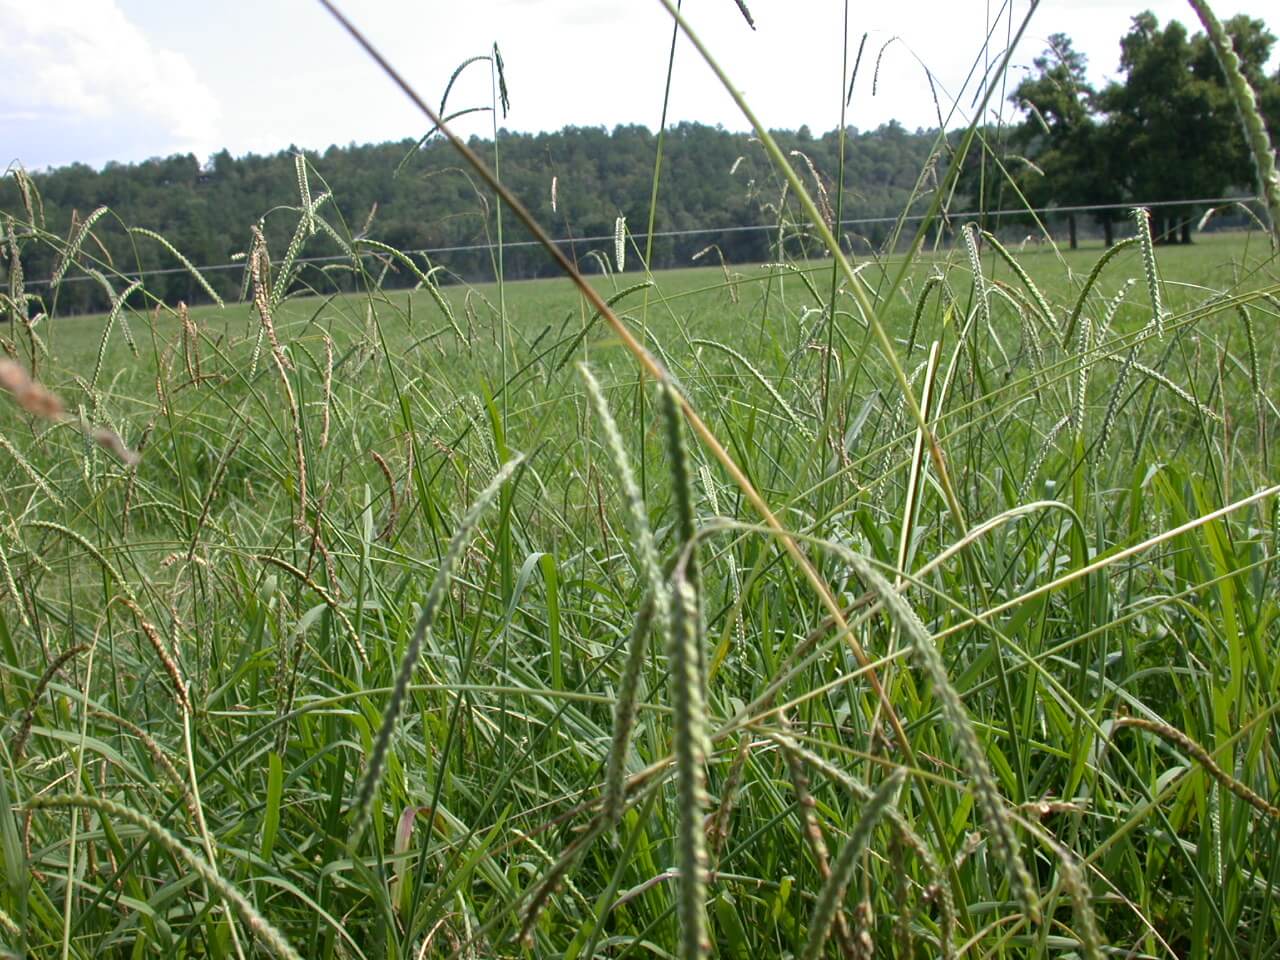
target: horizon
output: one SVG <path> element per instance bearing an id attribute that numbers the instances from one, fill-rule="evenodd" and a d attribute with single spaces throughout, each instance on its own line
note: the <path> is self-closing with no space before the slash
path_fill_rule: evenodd
<path id="1" fill-rule="evenodd" d="M 237 158 L 420 139 L 427 123 L 330 18 L 308 0 L 277 0 L 242 21 L 231 11 L 211 20 L 199 10 L 156 0 L 51 0 L 34 9 L 18 0 L 0 0 L 12 29 L 0 37 L 0 55 L 30 64 L 0 91 L 0 119 L 8 143 L 22 147 L 2 159 L 38 173 L 80 163 L 96 169 L 192 153 L 202 163 L 223 149 Z M 495 124 L 512 133 L 535 135 L 577 128 L 659 127 L 673 22 L 657 3 L 614 6 L 598 0 L 501 0 L 454 9 L 442 31 L 435 5 L 385 0 L 375 10 L 361 9 L 355 21 L 431 103 L 441 94 L 458 62 L 499 45 L 511 94 L 511 110 Z M 847 35 L 850 72 L 864 30 L 868 35 L 845 125 L 867 133 L 894 121 L 910 132 L 968 125 L 979 78 L 1001 55 L 1031 5 L 1012 1 L 988 23 L 986 0 L 939 6 L 923 0 L 904 0 L 888 9 L 851 12 Z M 783 16 L 760 3 L 751 4 L 757 30 L 750 29 L 732 0 L 708 0 L 685 11 L 768 128 L 830 131 L 840 127 L 841 6 L 796 0 Z M 1036 11 L 989 105 L 993 122 L 1017 116 L 1005 97 L 1052 33 L 1065 32 L 1088 59 L 1090 79 L 1098 85 L 1115 76 L 1120 40 L 1133 15 L 1149 8 L 1163 22 L 1176 18 L 1194 34 L 1199 28 L 1185 3 L 1063 0 Z M 750 126 L 684 36 L 678 38 L 667 128 L 686 120 L 741 133 Z M 450 97 L 454 109 L 489 105 L 492 82 L 482 62 L 464 71 Z M 495 121 L 489 113 L 472 113 L 452 125 L 461 136 L 492 138 Z M 1219 11 L 1224 19 L 1241 12 L 1265 21 L 1271 6 L 1250 0 Z M 830 42 L 812 45 L 813 24 L 826 27 Z M 997 39 L 983 52 L 987 30 Z"/>

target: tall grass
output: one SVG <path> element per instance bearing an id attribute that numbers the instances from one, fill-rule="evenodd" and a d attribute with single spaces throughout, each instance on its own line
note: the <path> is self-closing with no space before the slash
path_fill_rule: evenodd
<path id="1" fill-rule="evenodd" d="M 299 194 L 265 215 L 293 226 L 289 247 L 275 252 L 252 223 L 242 302 L 186 310 L 96 257 L 95 230 L 167 240 L 96 210 L 63 239 L 46 231 L 35 182 L 18 172 L 25 205 L 4 215 L 10 330 L 0 398 L 0 697 L 7 718 L 0 767 L 0 945 L 16 956 L 646 956 L 1271 956 L 1280 931 L 1278 493 L 1266 452 L 1276 428 L 1275 261 L 1242 240 L 1202 241 L 1195 252 L 1155 248 L 1139 211 L 1134 235 L 1108 250 L 1014 254 L 994 234 L 955 223 L 950 243 L 924 254 L 927 220 L 908 247 L 854 264 L 806 189 L 833 171 L 797 171 L 762 132 L 753 176 L 777 189 L 780 230 L 820 236 L 832 260 L 669 272 L 606 295 L 560 259 L 571 281 L 498 286 L 442 286 L 443 267 L 351 233 L 318 170 L 299 162 Z M 95 274 L 119 292 L 107 317 L 66 319 L 19 274 L 26 244 L 56 249 L 59 282 Z M 546 236 L 481 159 L 459 142 L 462 157 L 500 197 L 501 219 Z M 350 258 L 320 271 L 300 259 L 312 235 L 337 236 Z M 383 290 L 370 251 L 416 273 L 424 290 Z M 449 123 L 400 81 L 446 137 Z"/>

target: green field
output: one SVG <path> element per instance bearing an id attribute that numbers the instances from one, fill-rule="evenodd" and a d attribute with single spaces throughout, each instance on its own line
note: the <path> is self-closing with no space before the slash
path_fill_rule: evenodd
<path id="1" fill-rule="evenodd" d="M 264 296 L 279 348 L 251 301 L 192 310 L 185 326 L 173 304 L 124 307 L 110 317 L 60 317 L 5 329 L 5 349 L 62 399 L 68 415 L 49 421 L 4 402 L 0 701 L 7 719 L 0 791 L 3 937 L 12 956 L 322 957 L 673 956 L 704 921 L 714 956 L 851 955 L 871 942 L 886 956 L 1101 956 L 1104 943 L 1131 956 L 1272 956 L 1280 934 L 1280 609 L 1277 605 L 1277 268 L 1265 236 L 1235 234 L 1153 251 L 1159 274 L 1148 284 L 1140 243 L 1122 248 L 1084 289 L 1103 249 L 1014 251 L 1024 278 L 987 243 L 976 278 L 963 246 L 902 261 L 859 261 L 853 282 L 825 261 L 594 278 L 789 533 L 812 578 L 708 446 L 671 415 L 660 389 L 566 279 L 390 291 L 363 267 L 362 294 Z M 931 457 L 863 305 L 883 327 L 940 450 Z M 92 442 L 94 428 L 110 428 L 140 457 L 135 465 Z M 472 525 L 463 515 L 517 456 L 523 458 Z M 579 364 L 593 372 L 619 432 L 613 441 Z M 677 866 L 705 856 L 701 882 Z"/>

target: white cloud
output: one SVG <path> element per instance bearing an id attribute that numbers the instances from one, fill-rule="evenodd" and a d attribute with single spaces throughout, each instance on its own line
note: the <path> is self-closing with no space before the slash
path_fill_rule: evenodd
<path id="1" fill-rule="evenodd" d="M 0 87 L 0 115 L 8 124 L 6 149 L 18 155 L 0 158 L 0 164 L 16 158 L 33 168 L 78 160 L 99 163 L 117 156 L 123 143 L 156 155 L 191 151 L 200 156 L 218 147 L 220 103 L 182 54 L 158 47 L 124 13 L 114 0 L 0 0 L 0 61 L 7 65 L 5 81 Z"/>

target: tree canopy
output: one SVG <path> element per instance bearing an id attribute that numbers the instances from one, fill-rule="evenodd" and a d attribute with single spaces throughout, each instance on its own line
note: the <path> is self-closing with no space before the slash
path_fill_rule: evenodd
<path id="1" fill-rule="evenodd" d="M 414 140 L 236 157 L 223 150 L 204 163 L 188 154 L 129 165 L 109 164 L 101 172 L 79 164 L 32 176 L 42 197 L 46 229 L 64 238 L 97 207 L 106 205 L 114 216 L 99 220 L 93 230 L 103 249 L 88 244 L 83 253 L 110 259 L 122 272 L 180 267 L 161 244 L 127 234 L 122 225 L 151 227 L 197 265 L 232 265 L 207 272 L 208 280 L 223 297 L 239 294 L 243 266 L 233 259 L 248 248 L 251 227 L 259 221 L 272 247 L 288 245 L 300 201 L 295 157 L 305 156 L 313 199 L 332 189 L 332 195 L 317 212 L 343 237 L 363 235 L 405 251 L 431 251 L 429 262 L 468 280 L 493 274 L 489 244 L 496 236 L 493 205 L 444 140 L 436 137 L 419 147 Z M 688 265 L 700 250 L 731 263 L 758 262 L 773 256 L 781 221 L 791 217 L 782 184 L 759 145 L 747 135 L 700 124 L 682 123 L 667 129 L 655 222 L 654 268 Z M 498 131 L 502 178 L 554 235 L 568 239 L 567 251 L 589 270 L 599 269 L 589 251 L 612 251 L 615 222 L 622 215 L 642 249 L 647 226 L 656 136 L 643 126 L 618 126 L 611 131 L 588 127 L 536 134 Z M 892 228 L 892 218 L 910 206 L 920 173 L 943 142 L 935 131 L 908 131 L 893 122 L 874 131 L 849 130 L 845 174 L 845 218 L 886 218 L 891 222 L 846 226 L 847 242 L 862 252 L 879 245 Z M 832 194 L 837 167 L 838 133 L 815 136 L 804 130 L 774 132 L 805 180 Z M 544 255 L 529 246 L 508 248 L 503 269 L 511 278 L 542 276 L 552 269 Z M 205 295 L 188 273 L 180 269 L 151 288 L 192 303 Z M 61 308 L 100 308 L 102 298 L 92 282 L 63 287 Z M 27 281 L 49 277 L 56 266 L 46 244 L 23 250 Z M 339 256 L 341 247 L 323 232 L 307 240 L 306 257 Z M 0 185 L 0 211 L 20 211 L 21 196 L 11 177 Z M 508 218 L 504 222 L 504 241 L 516 245 L 528 239 Z M 387 286 L 416 283 L 414 274 L 395 265 Z M 494 143 L 476 139 L 471 146 L 491 158 Z M 803 230 L 787 230 L 788 244 L 804 244 Z"/>
<path id="2" fill-rule="evenodd" d="M 1152 210 L 1156 236 L 1189 242 L 1194 209 L 1177 205 L 1175 201 L 1219 196 L 1233 188 L 1247 188 L 1253 179 L 1250 157 L 1227 86 L 1208 39 L 1201 32 L 1191 36 L 1182 24 L 1173 20 L 1161 27 L 1155 15 L 1146 11 L 1135 16 L 1120 43 L 1120 78 L 1097 91 L 1087 82 L 1085 60 L 1064 34 L 1057 34 L 1009 99 L 1025 113 L 1009 140 L 1031 162 L 1018 166 L 1017 183 L 1036 207 L 1130 202 L 1164 204 Z M 1224 23 L 1247 78 L 1256 91 L 1273 140 L 1280 131 L 1280 70 L 1267 77 L 1265 68 L 1276 40 L 1263 21 L 1240 15 Z M 1110 234 L 1111 211 L 1098 215 Z"/>

